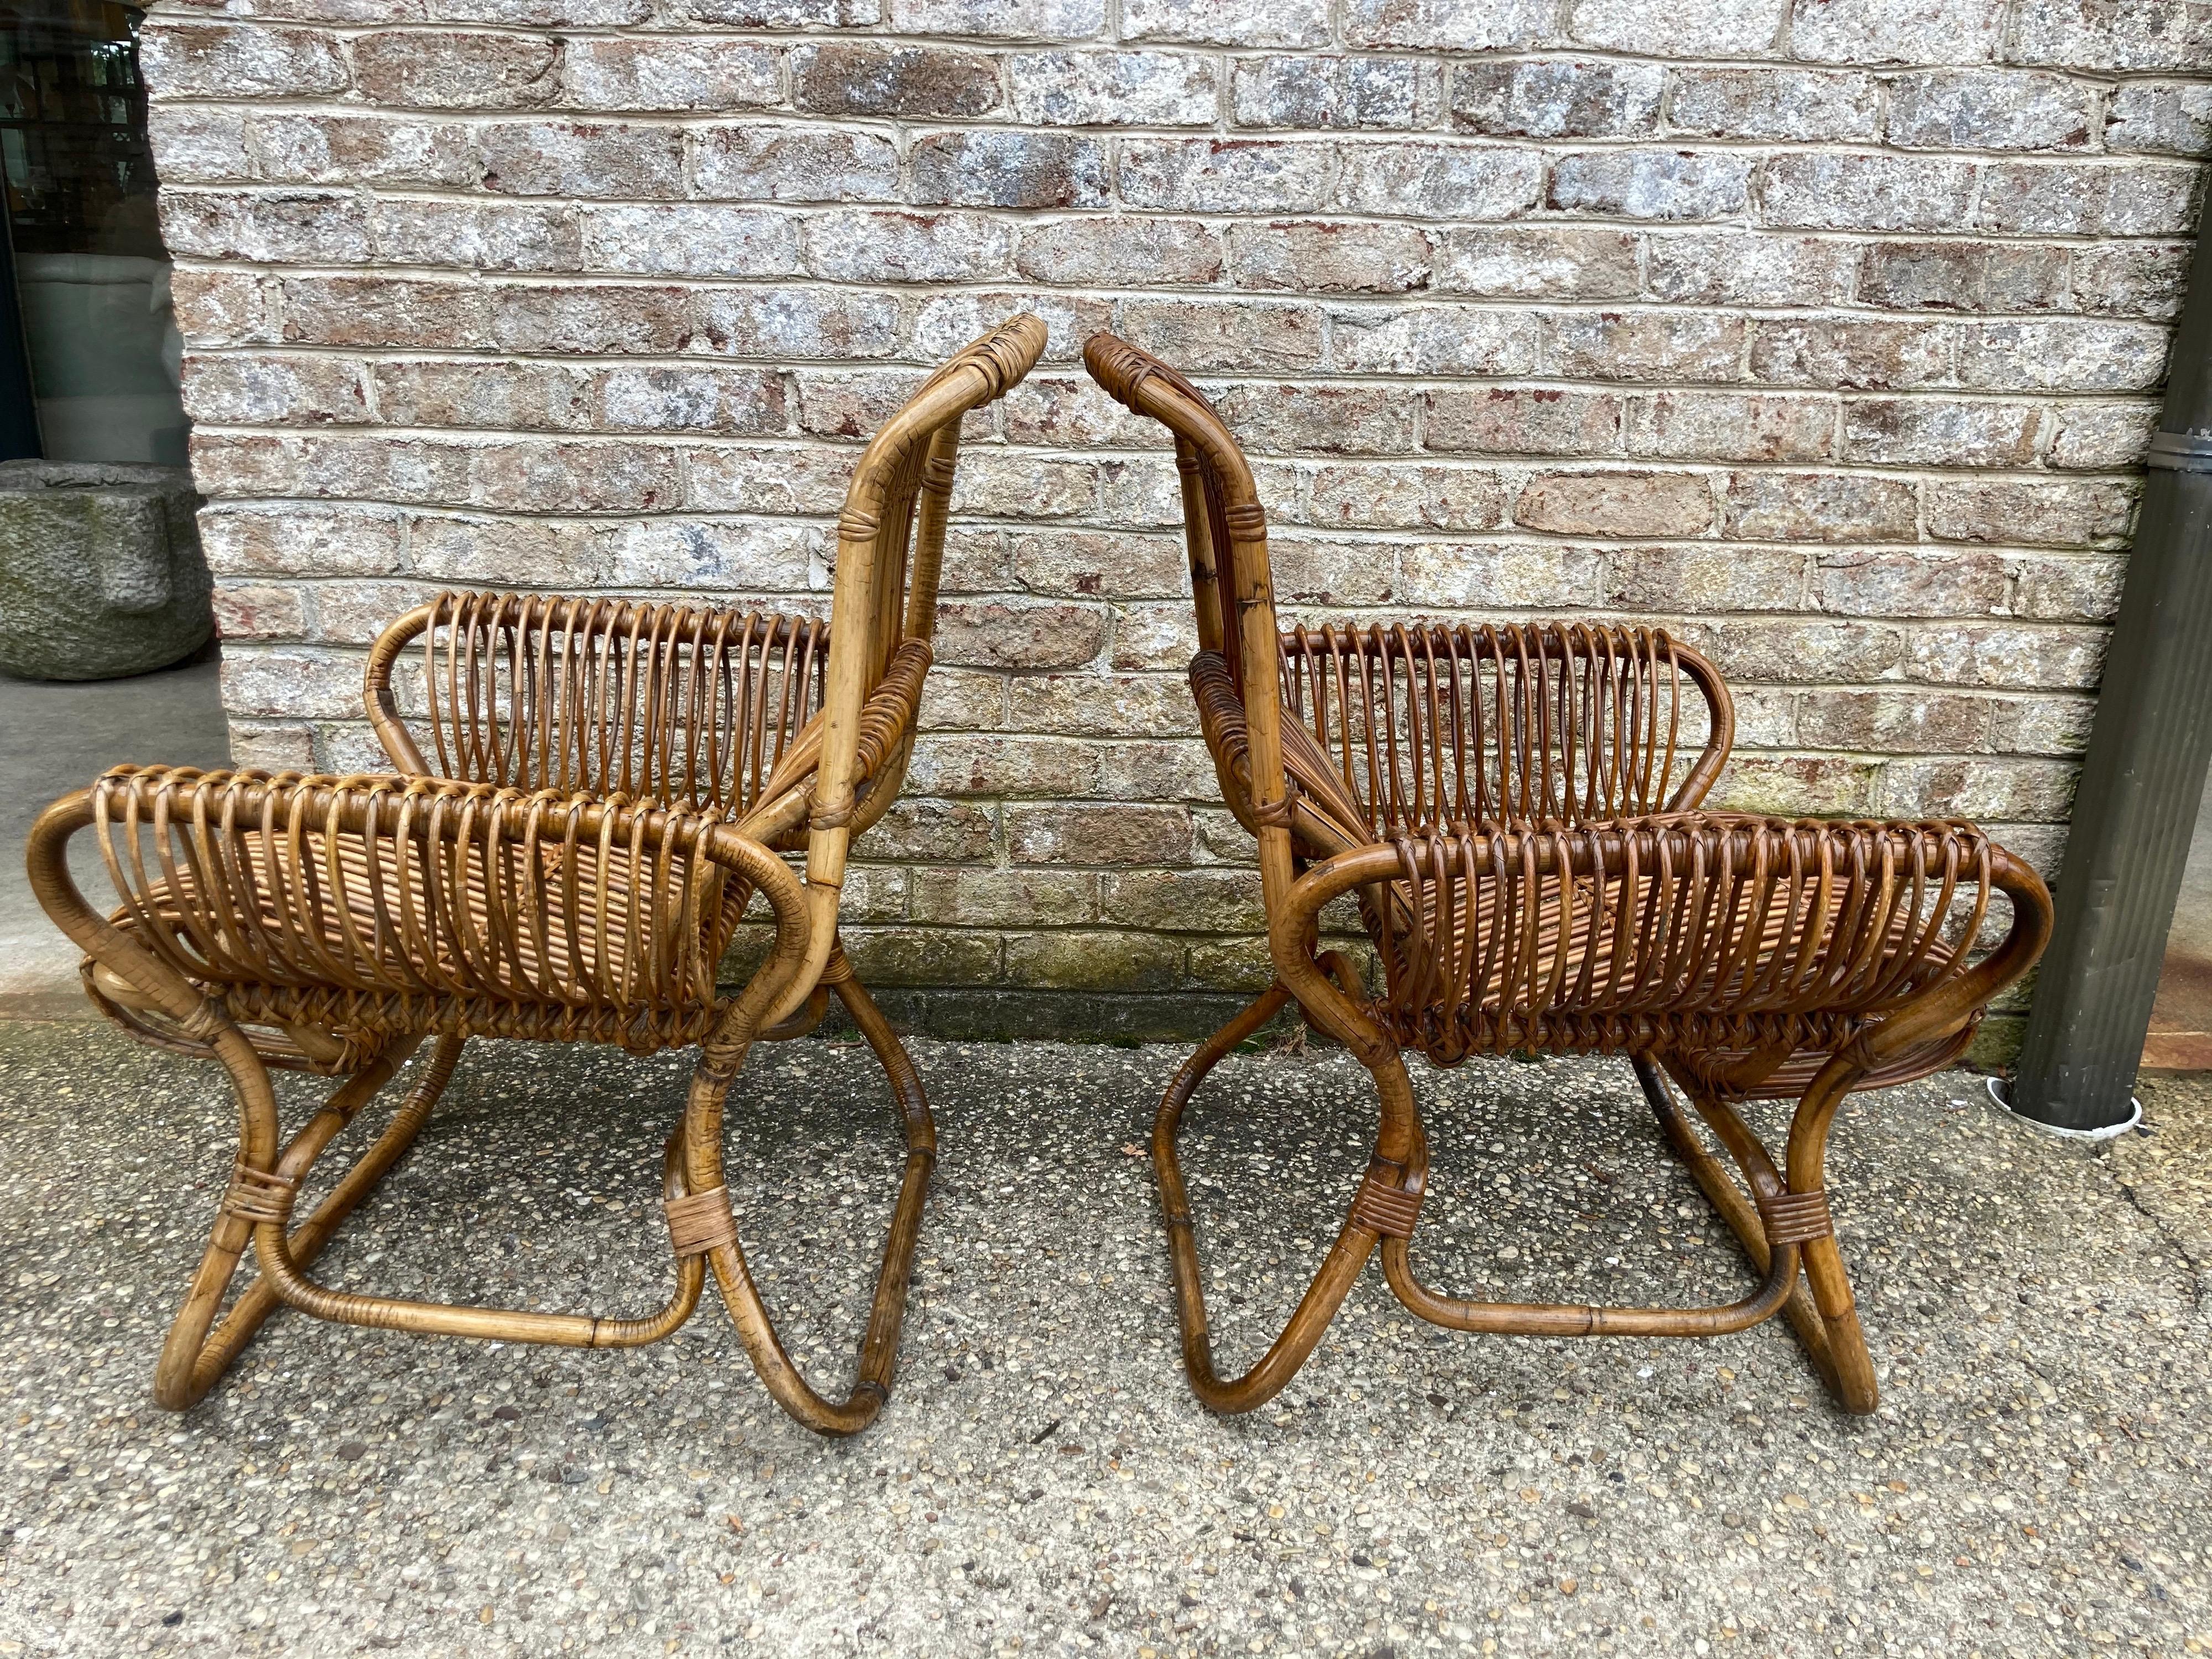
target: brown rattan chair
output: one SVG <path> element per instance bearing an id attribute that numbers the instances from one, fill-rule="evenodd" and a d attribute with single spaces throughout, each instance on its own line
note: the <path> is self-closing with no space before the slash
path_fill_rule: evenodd
<path id="1" fill-rule="evenodd" d="M 1555 1335 L 1715 1335 L 1785 1313 L 1836 1400 L 1854 1413 L 1875 1408 L 1876 1382 L 1832 1226 L 1823 1170 L 1828 1127 L 1847 1093 L 1924 1075 L 1960 1057 L 1986 1005 L 2033 964 L 2051 927 L 2050 896 L 2033 871 L 1969 823 L 1793 821 L 1695 811 L 1725 764 L 1734 729 L 1729 693 L 1710 662 L 1662 630 L 1592 623 L 1474 628 L 1415 622 L 1278 630 L 1263 516 L 1246 459 L 1206 401 L 1184 378 L 1134 347 L 1103 334 L 1088 342 L 1085 363 L 1109 395 L 1170 428 L 1180 470 L 1200 646 L 1190 679 L 1225 802 L 1257 840 L 1274 983 L 1183 1066 L 1160 1105 L 1153 1141 L 1189 1379 L 1203 1402 L 1232 1413 L 1265 1402 L 1298 1370 L 1379 1242 L 1388 1284 L 1414 1313 L 1451 1329 Z M 1428 1178 L 1428 1152 L 1402 1054 L 1410 1048 L 1443 1066 L 1480 1054 L 1599 1052 L 1630 1056 L 1665 1135 L 1763 1277 L 1754 1294 L 1721 1308 L 1497 1304 L 1442 1295 L 1419 1278 L 1410 1249 Z M 1177 1133 L 1186 1104 L 1209 1070 L 1291 1001 L 1370 1071 L 1382 1099 L 1376 1145 L 1341 1231 L 1281 1335 L 1243 1376 L 1216 1376 Z M 1351 893 L 1380 961 L 1382 988 L 1371 992 L 1339 953 L 1318 950 L 1321 911 Z M 1795 1098 L 1786 1150 L 1778 1161 L 1738 1112 L 1752 1098 Z M 1970 951 L 1995 892 L 2008 901 L 2010 929 L 1985 957 Z M 1677 1088 L 1735 1163 L 1748 1197 L 1691 1126 Z"/>
<path id="2" fill-rule="evenodd" d="M 919 1077 L 838 947 L 838 909 L 848 846 L 897 796 L 927 669 L 961 419 L 1022 379 L 1043 349 L 1043 325 L 1022 315 L 951 358 L 883 428 L 857 465 L 841 517 L 831 619 L 537 594 L 446 594 L 409 612 L 375 641 L 366 671 L 368 712 L 396 773 L 343 776 L 121 768 L 48 808 L 30 836 L 29 874 L 47 914 L 86 951 L 85 984 L 94 1005 L 144 1042 L 224 1065 L 241 1105 L 240 1146 L 210 1244 L 158 1362 L 155 1398 L 175 1409 L 201 1399 L 279 1303 L 351 1324 L 588 1347 L 639 1346 L 676 1331 L 696 1309 L 710 1267 L 756 1369 L 787 1412 L 825 1434 L 863 1428 L 887 1399 L 935 1140 Z M 676 1259 L 675 1290 L 659 1310 L 632 1319 L 459 1306 L 331 1288 L 308 1273 L 334 1231 L 414 1140 L 472 1036 L 702 1051 L 665 1162 L 665 1206 Z M 724 1186 L 720 1133 L 725 1097 L 751 1042 L 808 1030 L 835 993 L 884 1066 L 902 1120 L 908 1159 L 851 1393 L 839 1404 L 819 1396 L 792 1366 L 749 1273 Z M 434 1046 L 391 1122 L 304 1222 L 293 1216 L 302 1185 L 324 1150 L 427 1038 Z M 716 967 L 756 892 L 775 921 L 774 947 L 739 994 L 718 992 Z M 289 1140 L 281 1133 L 271 1066 L 343 1079 Z M 121 902 L 104 917 L 72 881 L 67 842 L 92 829 Z M 261 1274 L 216 1322 L 249 1239 Z"/>

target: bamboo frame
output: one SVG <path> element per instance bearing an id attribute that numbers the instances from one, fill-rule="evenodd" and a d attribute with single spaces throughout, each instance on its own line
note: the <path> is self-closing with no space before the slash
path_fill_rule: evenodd
<path id="1" fill-rule="evenodd" d="M 1042 353 L 1044 325 L 1024 314 L 966 348 L 933 374 L 867 446 L 847 491 L 830 620 L 549 595 L 446 593 L 402 617 L 373 646 L 364 701 L 396 772 L 348 777 L 123 767 L 51 805 L 33 826 L 27 857 L 34 894 L 84 953 L 88 994 L 137 1038 L 223 1066 L 240 1105 L 237 1160 L 204 1254 L 155 1367 L 156 1401 L 180 1410 L 201 1400 L 280 1304 L 325 1319 L 392 1329 L 591 1347 L 635 1346 L 668 1336 L 696 1311 L 710 1272 L 758 1375 L 793 1419 L 826 1435 L 863 1429 L 887 1401 L 936 1139 L 920 1078 L 838 946 L 838 901 L 850 842 L 888 810 L 903 780 L 927 666 L 961 419 L 1019 381 Z M 455 1305 L 332 1287 L 310 1272 L 336 1229 L 410 1147 L 476 1035 L 701 1051 L 664 1163 L 663 1198 L 676 1265 L 672 1288 L 653 1310 L 618 1317 Z M 721 1124 L 727 1092 L 751 1045 L 809 1030 L 836 996 L 889 1078 L 906 1148 L 905 1168 L 851 1389 L 839 1400 L 818 1395 L 789 1360 L 748 1269 L 724 1180 Z M 303 1182 L 332 1143 L 426 1039 L 434 1047 L 388 1125 L 304 1221 L 293 1214 Z M 755 894 L 775 924 L 769 957 L 733 997 L 716 988 L 716 964 Z M 325 1105 L 287 1139 L 269 1073 L 279 1066 L 337 1079 Z M 95 835 L 120 904 L 105 915 L 77 890 L 66 856 L 73 836 Z M 223 1309 L 249 1244 L 260 1276 Z M 803 852 L 803 877 L 780 853 Z"/>
<path id="2" fill-rule="evenodd" d="M 1420 623 L 1282 631 L 1274 615 L 1263 511 L 1237 443 L 1197 389 L 1164 364 L 1110 335 L 1087 343 L 1085 365 L 1110 396 L 1170 428 L 1181 474 L 1200 645 L 1190 679 L 1225 802 L 1256 838 L 1274 982 L 1186 1062 L 1163 1098 L 1152 1136 L 1188 1375 L 1199 1399 L 1218 1412 L 1247 1411 L 1276 1395 L 1304 1363 L 1372 1254 L 1405 1306 L 1448 1329 L 1552 1335 L 1719 1335 L 1784 1315 L 1838 1404 L 1856 1413 L 1874 1410 L 1878 1389 L 1828 1206 L 1825 1146 L 1837 1109 L 1850 1092 L 1927 1074 L 1959 1057 L 1987 1004 L 2029 970 L 2050 934 L 2051 896 L 2033 869 L 1966 823 L 1793 822 L 1699 811 L 1733 742 L 1733 703 L 1712 665 L 1663 631 L 1587 623 L 1467 629 Z M 1422 1282 L 1412 1257 L 1429 1156 L 1403 1054 L 1450 1066 L 1476 1054 L 1603 1052 L 1630 1058 L 1668 1146 L 1737 1237 L 1760 1282 L 1735 1303 L 1703 1309 L 1510 1304 L 1444 1295 Z M 1258 1362 L 1235 1378 L 1217 1371 L 1177 1134 L 1190 1098 L 1220 1060 L 1290 1003 L 1356 1056 L 1375 1080 L 1382 1110 L 1368 1170 L 1339 1232 L 1289 1322 Z M 1382 967 L 1383 988 L 1371 994 L 1318 939 L 1321 909 L 1354 893 Z M 1750 1097 L 1796 1099 L 1784 1156 L 1772 1156 L 1736 1109 Z M 2003 940 L 1977 961 L 1972 949 L 1997 893 L 2011 909 Z M 1677 1091 L 1734 1164 L 1741 1182 L 1708 1150 Z"/>

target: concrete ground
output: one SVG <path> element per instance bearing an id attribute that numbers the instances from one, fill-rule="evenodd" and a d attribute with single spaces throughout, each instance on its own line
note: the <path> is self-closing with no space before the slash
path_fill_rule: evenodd
<path id="1" fill-rule="evenodd" d="M 146 675 L 100 682 L 46 683 L 0 675 L 0 1016 L 75 1015 L 85 1007 L 76 974 L 80 953 L 46 918 L 31 896 L 24 871 L 24 844 L 33 821 L 52 799 L 91 781 L 112 765 L 127 763 L 220 766 L 228 759 L 228 732 L 220 702 L 217 661 L 212 647 L 185 665 Z M 84 884 L 98 866 L 88 842 L 78 874 Z M 87 892 L 107 892 L 104 877 Z"/>
<path id="2" fill-rule="evenodd" d="M 228 1171 L 233 1109 L 216 1075 L 80 1024 L 0 1024 L 0 1654 L 2183 1654 L 2212 1645 L 2212 1404 L 2203 1273 L 2212 1257 L 2212 1091 L 2153 1085 L 2146 1133 L 2100 1152 L 2045 1138 L 1998 1112 L 1964 1073 L 1851 1104 L 1838 1127 L 1833 1185 L 1885 1391 L 1878 1415 L 1851 1420 L 1829 1407 L 1782 1325 L 1707 1342 L 1562 1342 L 1444 1334 L 1404 1313 L 1370 1269 L 1313 1363 L 1272 1407 L 1236 1421 L 1207 1415 L 1184 1388 L 1144 1138 L 1177 1050 L 918 1042 L 945 1146 L 893 1402 L 864 1436 L 830 1443 L 793 1427 L 768 1401 L 713 1297 L 678 1340 L 628 1355 L 413 1338 L 279 1315 L 210 1400 L 184 1417 L 150 1406 L 150 1367 Z M 654 1172 L 685 1071 L 683 1059 L 481 1043 L 415 1151 L 323 1261 L 329 1281 L 514 1304 L 642 1311 L 668 1280 Z M 1440 1176 L 1421 1242 L 1433 1278 L 1466 1293 L 1634 1301 L 1736 1296 L 1747 1280 L 1734 1246 L 1659 1148 L 1625 1065 L 1476 1064 L 1421 1084 Z M 895 1180 L 894 1139 L 866 1049 L 818 1038 L 755 1054 L 732 1116 L 732 1186 L 766 1295 L 817 1381 L 844 1375 Z M 1362 1166 L 1369 1097 L 1345 1055 L 1236 1057 L 1194 1110 L 1188 1145 L 1224 1356 L 1248 1359 L 1285 1312 Z"/>

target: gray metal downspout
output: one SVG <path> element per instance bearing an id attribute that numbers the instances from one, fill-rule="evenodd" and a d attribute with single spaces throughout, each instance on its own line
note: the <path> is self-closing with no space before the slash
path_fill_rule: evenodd
<path id="1" fill-rule="evenodd" d="M 2126 1121 L 2172 917 L 2212 751 L 2212 268 L 2203 224 L 2172 354 L 2161 427 L 2151 443 L 2147 484 L 2056 892 L 2056 929 L 2040 969 L 2012 1096 L 2013 1109 L 2051 1127 L 2079 1131 L 2108 1128 Z"/>

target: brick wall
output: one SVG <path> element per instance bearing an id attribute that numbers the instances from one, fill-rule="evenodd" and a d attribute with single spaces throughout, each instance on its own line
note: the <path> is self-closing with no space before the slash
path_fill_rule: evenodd
<path id="1" fill-rule="evenodd" d="M 2051 868 L 2117 592 L 2212 130 L 2212 12 L 2173 0 L 170 0 L 148 31 L 155 121 L 238 758 L 275 767 L 375 765 L 358 706 L 359 650 L 380 622 L 440 586 L 482 583 L 825 603 L 831 520 L 856 444 L 932 361 L 1017 307 L 1050 320 L 1049 360 L 974 433 L 963 465 L 938 669 L 908 794 L 848 893 L 853 955 L 882 984 L 1003 988 L 968 1024 L 1069 1019 L 1127 1031 L 1190 1023 L 1265 973 L 1249 844 L 1222 811 L 1180 676 L 1194 645 L 1161 434 L 1104 402 L 1075 362 L 1083 336 L 1109 325 L 1194 371 L 1258 458 L 1288 614 L 1615 615 L 1665 621 L 1717 658 L 1740 691 L 1742 733 L 1724 799 L 1778 812 L 1971 814 Z"/>

